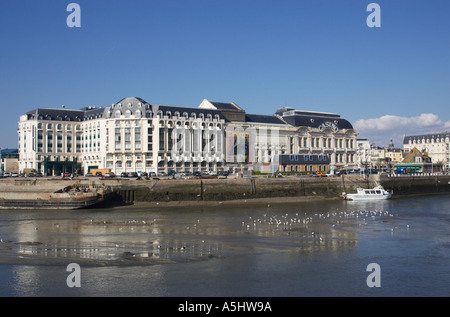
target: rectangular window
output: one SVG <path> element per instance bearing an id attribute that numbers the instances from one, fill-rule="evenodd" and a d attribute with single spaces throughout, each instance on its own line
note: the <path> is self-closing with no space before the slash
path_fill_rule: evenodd
<path id="1" fill-rule="evenodd" d="M 165 149 L 165 135 L 164 128 L 160 128 L 159 133 L 159 149 L 160 151 L 164 151 Z"/>

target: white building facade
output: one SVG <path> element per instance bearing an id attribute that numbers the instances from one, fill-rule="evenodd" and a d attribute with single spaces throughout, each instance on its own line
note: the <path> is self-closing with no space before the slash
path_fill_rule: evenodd
<path id="1" fill-rule="evenodd" d="M 207 171 L 233 171 L 252 170 L 266 172 L 277 171 L 279 154 L 319 154 L 328 156 L 332 168 L 339 169 L 357 166 L 356 132 L 348 121 L 335 114 L 295 110 L 291 108 L 280 108 L 275 115 L 246 114 L 244 109 L 233 103 L 213 102 L 205 99 L 197 108 L 151 104 L 138 97 L 128 97 L 110 106 L 99 108 L 89 107 L 78 110 L 62 108 L 37 108 L 20 117 L 18 128 L 19 154 L 19 170 L 35 170 L 46 175 L 59 175 L 64 172 L 85 173 L 93 169 L 108 169 L 118 175 L 124 172 L 153 172 L 158 173 Z"/>
<path id="2" fill-rule="evenodd" d="M 432 163 L 442 165 L 443 168 L 448 169 L 450 166 L 450 132 L 443 132 L 441 133 L 435 133 L 416 135 L 404 136 L 403 143 L 403 148 L 404 152 L 408 152 L 415 148 L 422 152 L 427 152 L 432 161 Z"/>

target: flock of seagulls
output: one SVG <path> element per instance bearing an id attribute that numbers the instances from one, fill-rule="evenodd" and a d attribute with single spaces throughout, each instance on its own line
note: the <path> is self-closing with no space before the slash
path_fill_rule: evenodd
<path id="1" fill-rule="evenodd" d="M 333 212 L 297 212 L 293 214 L 285 213 L 281 213 L 269 215 L 264 214 L 260 217 L 249 216 L 247 220 L 240 223 L 246 232 L 250 232 L 259 229 L 265 229 L 272 228 L 272 231 L 276 229 L 289 235 L 294 231 L 308 232 L 311 236 L 317 236 L 317 228 L 326 229 L 337 229 L 337 226 L 348 228 L 352 226 L 363 227 L 368 225 L 370 220 L 381 217 L 390 218 L 395 216 L 388 211 L 376 210 L 337 211 Z M 385 230 L 389 230 L 390 223 L 385 220 L 386 226 Z M 395 226 L 390 229 L 393 232 L 400 228 Z M 409 231 L 409 223 L 405 228 Z M 321 235 L 318 240 L 322 240 Z M 325 228 L 324 225 L 330 226 Z"/>

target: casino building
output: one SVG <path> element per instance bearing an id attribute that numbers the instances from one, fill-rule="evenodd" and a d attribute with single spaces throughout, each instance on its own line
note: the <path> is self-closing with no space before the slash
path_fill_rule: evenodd
<path id="1" fill-rule="evenodd" d="M 274 115 L 247 114 L 244 109 L 234 103 L 215 102 L 204 99 L 198 107 L 186 107 L 151 104 L 138 97 L 127 97 L 107 107 L 86 107 L 81 109 L 53 108 L 37 108 L 21 116 L 18 124 L 19 162 L 20 171 L 33 169 L 46 175 L 60 175 L 64 172 L 86 173 L 92 169 L 109 169 L 116 174 L 124 172 L 153 172 L 157 173 L 173 171 L 184 172 L 205 171 L 250 171 L 273 172 L 280 170 L 280 156 L 287 154 L 309 154 L 326 158 L 328 169 L 356 168 L 356 132 L 348 121 L 336 114 L 297 110 L 285 107 L 278 109 Z"/>

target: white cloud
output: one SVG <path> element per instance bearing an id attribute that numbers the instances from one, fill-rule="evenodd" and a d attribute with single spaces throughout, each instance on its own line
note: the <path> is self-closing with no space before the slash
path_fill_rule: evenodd
<path id="1" fill-rule="evenodd" d="M 367 137 L 371 142 L 375 142 L 377 145 L 386 146 L 389 142 L 393 138 L 395 147 L 402 147 L 403 135 L 411 135 L 446 131 L 446 130 L 450 129 L 450 121 L 444 122 L 435 114 L 431 113 L 423 113 L 418 116 L 408 117 L 389 115 L 385 115 L 378 118 L 365 119 L 361 119 L 355 122 L 353 126 L 360 135 L 358 137 Z"/>
<path id="2" fill-rule="evenodd" d="M 426 114 L 424 113 L 419 116 L 413 117 L 403 117 L 391 115 L 386 115 L 379 118 L 371 119 L 361 119 L 356 122 L 354 126 L 358 130 L 366 130 L 364 131 L 373 130 L 396 130 L 400 128 L 404 128 L 409 130 L 412 128 L 418 128 L 438 126 L 444 125 L 437 115 L 430 113 Z"/>

